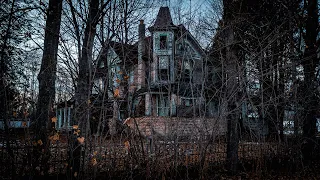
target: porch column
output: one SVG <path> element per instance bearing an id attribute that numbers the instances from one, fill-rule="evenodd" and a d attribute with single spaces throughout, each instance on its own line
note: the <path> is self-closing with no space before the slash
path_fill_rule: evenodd
<path id="1" fill-rule="evenodd" d="M 170 107 L 171 111 L 171 113 L 170 111 L 171 116 L 176 116 L 177 108 L 176 110 L 177 102 L 177 95 L 173 94 L 171 96 L 171 109 Z"/>
<path id="2" fill-rule="evenodd" d="M 145 96 L 145 114 L 146 116 L 150 116 L 151 114 L 151 94 L 150 93 L 146 93 Z"/>
<path id="3" fill-rule="evenodd" d="M 65 106 L 63 109 L 63 115 L 64 127 L 67 128 L 68 127 L 67 116 L 67 109 Z"/>

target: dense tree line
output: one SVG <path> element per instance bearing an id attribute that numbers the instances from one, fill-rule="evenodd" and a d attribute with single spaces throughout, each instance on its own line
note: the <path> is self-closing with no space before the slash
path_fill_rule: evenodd
<path id="1" fill-rule="evenodd" d="M 223 97 L 228 99 L 228 112 L 234 112 L 227 115 L 228 125 L 228 147 L 227 158 L 228 168 L 234 173 L 237 168 L 237 148 L 240 136 L 239 132 L 245 132 L 243 124 L 249 116 L 241 116 L 244 106 L 248 108 L 248 104 L 258 114 L 256 120 L 260 123 L 267 125 L 267 139 L 261 139 L 261 136 L 256 137 L 259 141 L 274 140 L 285 143 L 284 132 L 284 125 L 285 113 L 289 111 L 293 112 L 295 143 L 301 143 L 301 149 L 305 163 L 310 162 L 315 151 L 316 139 L 316 119 L 319 113 L 318 107 L 319 97 L 317 88 L 319 87 L 317 71 L 319 62 L 318 53 L 317 36 L 319 32 L 319 18 L 318 4 L 317 0 L 303 1 L 245 1 L 223 1 L 224 13 L 219 25 L 219 30 L 215 38 L 215 46 L 212 53 L 219 56 L 221 69 L 220 73 L 225 73 L 220 77 L 226 77 L 221 88 Z"/>

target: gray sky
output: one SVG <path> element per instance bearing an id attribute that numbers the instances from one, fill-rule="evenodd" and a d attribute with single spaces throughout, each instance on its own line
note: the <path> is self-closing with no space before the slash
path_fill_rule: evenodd
<path id="1" fill-rule="evenodd" d="M 152 8 L 148 11 L 148 15 L 146 16 L 145 21 L 147 27 L 151 26 L 154 22 L 160 7 L 163 6 L 169 6 L 173 22 L 176 25 L 183 24 L 192 34 L 200 43 L 204 48 L 210 44 L 211 40 L 214 35 L 217 24 L 221 15 L 221 11 L 220 4 L 221 0 L 155 0 Z"/>

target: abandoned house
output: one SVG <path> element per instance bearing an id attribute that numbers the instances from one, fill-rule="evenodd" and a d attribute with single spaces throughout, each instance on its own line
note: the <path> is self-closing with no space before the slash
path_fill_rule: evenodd
<path id="1" fill-rule="evenodd" d="M 205 72 L 207 71 L 205 64 L 206 54 L 195 38 L 191 34 L 183 25 L 175 25 L 172 20 L 169 7 L 161 7 L 153 25 L 148 28 L 151 35 L 147 37 L 145 36 L 146 32 L 144 21 L 140 20 L 138 29 L 139 35 L 139 40 L 136 44 L 130 45 L 117 42 L 107 42 L 104 49 L 99 53 L 97 69 L 94 76 L 93 95 L 107 98 L 112 105 L 112 114 L 110 114 L 109 126 L 111 132 L 117 122 L 123 122 L 133 128 L 133 120 L 138 125 L 138 129 L 145 135 L 174 135 L 189 136 L 193 134 L 199 137 L 200 133 L 212 134 L 214 129 L 219 129 L 219 133 L 225 132 L 225 123 L 218 123 L 214 118 L 212 103 L 208 103 L 203 93 L 203 86 L 205 86 L 206 80 Z"/>
<path id="2" fill-rule="evenodd" d="M 106 41 L 96 60 L 92 86 L 92 101 L 91 117 L 96 121 L 102 118 L 102 124 L 112 135 L 117 131 L 117 124 L 126 124 L 134 130 L 139 130 L 140 134 L 148 136 L 153 135 L 195 138 L 225 134 L 226 130 L 226 121 L 223 117 L 226 104 L 218 100 L 219 93 L 223 92 L 223 88 L 219 91 L 213 92 L 218 87 L 222 87 L 222 75 L 219 62 L 219 54 L 207 54 L 184 25 L 175 25 L 172 20 L 169 7 L 161 7 L 152 25 L 147 29 L 144 21 L 140 20 L 138 27 L 139 41 L 133 44 L 111 41 Z M 243 127 L 258 138 L 268 134 L 268 125 L 260 118 L 257 107 L 244 100 L 241 105 L 241 119 Z M 72 124 L 73 100 L 61 103 L 57 107 L 57 119 L 56 128 L 72 128 Z M 289 130 L 285 132 L 289 134 L 293 128 L 292 124 L 294 112 L 286 110 L 284 116 L 284 126 L 289 126 Z M 254 97 L 258 95 L 259 87 L 256 83 L 247 93 Z M 217 42 L 220 37 L 216 34 L 215 41 Z M 150 35 L 146 36 L 148 30 Z M 93 126 L 99 124 L 95 122 Z"/>

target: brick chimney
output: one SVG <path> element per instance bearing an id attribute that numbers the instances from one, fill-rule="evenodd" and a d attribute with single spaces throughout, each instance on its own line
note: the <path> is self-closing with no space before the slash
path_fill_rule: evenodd
<path id="1" fill-rule="evenodd" d="M 145 53 L 145 27 L 144 20 L 140 20 L 139 28 L 138 32 L 139 30 L 139 43 L 140 47 L 139 45 L 139 51 L 140 49 L 143 56 Z"/>
<path id="2" fill-rule="evenodd" d="M 138 89 L 140 89 L 145 86 L 145 63 L 143 59 L 143 57 L 145 54 L 145 27 L 144 20 L 140 20 L 139 29 L 139 34 L 138 51 L 138 73 L 137 81 Z"/>

